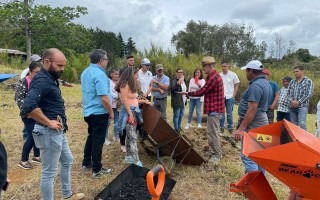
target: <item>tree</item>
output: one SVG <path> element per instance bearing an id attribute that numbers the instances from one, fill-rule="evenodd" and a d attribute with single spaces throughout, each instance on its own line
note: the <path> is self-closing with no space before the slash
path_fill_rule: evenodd
<path id="1" fill-rule="evenodd" d="M 308 49 L 305 49 L 301 48 L 297 50 L 296 53 L 298 60 L 302 61 L 303 62 L 308 62 L 313 59 L 315 58 L 310 54 Z"/>
<path id="2" fill-rule="evenodd" d="M 117 36 L 117 38 L 120 43 L 120 53 L 119 57 L 122 58 L 126 55 L 126 45 L 120 32 L 119 33 Z"/>
<path id="3" fill-rule="evenodd" d="M 33 52 L 39 53 L 49 47 L 56 47 L 65 50 L 70 49 L 65 45 L 71 39 L 67 37 L 73 34 L 71 33 L 77 26 L 71 21 L 81 16 L 79 15 L 87 14 L 87 8 L 78 6 L 74 7 L 52 8 L 47 5 L 33 5 L 33 0 L 24 0 L 24 2 L 10 2 L 0 6 L 0 24 L 12 24 L 14 28 L 12 33 L 21 36 L 25 34 L 24 41 L 18 41 L 14 42 L 16 47 L 19 49 L 28 51 L 30 55 L 30 47 Z M 1 39 L 7 39 L 2 43 L 10 43 L 9 38 L 2 38 L 0 35 Z M 77 27 L 79 29 L 85 30 L 83 28 Z M 82 32 L 77 33 L 82 35 Z"/>
<path id="4" fill-rule="evenodd" d="M 171 43 L 175 46 L 177 51 L 186 55 L 193 53 L 199 54 L 204 53 L 205 49 L 205 47 L 209 25 L 204 21 L 198 21 L 198 23 L 192 20 L 187 23 L 185 31 L 180 31 L 176 34 L 173 34 L 171 41 Z"/>
<path id="5" fill-rule="evenodd" d="M 200 21 L 196 22 L 192 20 L 188 22 L 185 30 L 180 30 L 177 34 L 173 34 L 171 39 L 171 43 L 176 47 L 177 52 L 185 54 L 187 56 L 192 53 L 197 54 L 201 54 L 214 55 L 218 58 L 223 59 L 227 59 L 232 60 L 240 64 L 244 64 L 250 59 L 255 58 L 259 58 L 264 57 L 265 49 L 265 45 L 261 46 L 256 44 L 255 39 L 253 33 L 254 30 L 252 26 L 246 26 L 243 24 L 234 23 L 232 22 L 226 23 L 220 26 L 218 25 L 210 25 L 204 21 Z"/>
<path id="6" fill-rule="evenodd" d="M 110 65 L 115 65 L 115 61 L 117 57 L 118 58 L 121 52 L 121 44 L 118 39 L 115 33 L 102 30 L 98 28 L 96 28 L 96 30 L 91 29 L 92 34 L 95 48 L 100 49 L 107 51 Z"/>
<path id="7" fill-rule="evenodd" d="M 274 36 L 275 52 L 275 57 L 277 60 L 281 60 L 284 55 L 285 55 L 286 43 L 283 38 L 281 34 L 277 33 L 276 32 Z"/>
<path id="8" fill-rule="evenodd" d="M 136 53 L 137 51 L 136 46 L 135 48 L 135 43 L 132 38 L 133 37 L 129 37 L 126 45 L 126 51 L 127 55 L 131 55 L 132 53 Z"/>

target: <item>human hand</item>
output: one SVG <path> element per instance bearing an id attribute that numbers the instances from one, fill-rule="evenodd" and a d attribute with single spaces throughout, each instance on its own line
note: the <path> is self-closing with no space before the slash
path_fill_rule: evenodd
<path id="1" fill-rule="evenodd" d="M 240 141 L 241 140 L 243 135 L 245 131 L 243 130 L 238 129 L 234 132 L 234 136 L 233 136 L 236 141 Z"/>
<path id="2" fill-rule="evenodd" d="M 114 118 L 114 113 L 112 112 L 110 113 L 109 114 L 109 119 L 113 120 Z"/>
<path id="3" fill-rule="evenodd" d="M 295 100 L 291 101 L 291 106 L 292 108 L 296 108 L 299 107 L 299 102 Z"/>
<path id="4" fill-rule="evenodd" d="M 162 89 L 159 89 L 159 91 L 162 95 L 163 94 L 166 92 Z"/>
<path id="5" fill-rule="evenodd" d="M 150 105 L 152 103 L 148 100 L 145 100 L 144 103 Z"/>
<path id="6" fill-rule="evenodd" d="M 135 123 L 135 119 L 132 113 L 130 113 L 128 117 L 128 118 L 127 122 L 131 124 L 134 124 Z"/>
<path id="7" fill-rule="evenodd" d="M 48 128 L 49 126 L 49 128 L 54 130 L 58 132 L 62 131 L 64 128 L 62 123 L 56 120 L 49 120 Z"/>
<path id="8" fill-rule="evenodd" d="M 157 84 L 160 83 L 156 80 L 154 79 L 150 82 L 153 83 Z"/>

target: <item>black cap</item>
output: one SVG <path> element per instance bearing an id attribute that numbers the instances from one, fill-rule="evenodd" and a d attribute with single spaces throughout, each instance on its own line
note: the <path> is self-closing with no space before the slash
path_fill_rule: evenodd
<path id="1" fill-rule="evenodd" d="M 284 77 L 282 80 L 289 81 L 289 82 L 293 79 L 289 76 Z"/>

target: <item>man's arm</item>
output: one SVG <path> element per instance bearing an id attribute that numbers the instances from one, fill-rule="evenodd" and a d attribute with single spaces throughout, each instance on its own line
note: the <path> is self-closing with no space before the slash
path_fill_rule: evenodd
<path id="1" fill-rule="evenodd" d="M 234 84 L 234 87 L 233 98 L 235 98 L 239 87 L 239 83 L 235 83 L 237 84 Z"/>
<path id="2" fill-rule="evenodd" d="M 258 106 L 258 102 L 248 102 L 248 109 L 246 113 L 244 118 L 239 127 L 235 132 L 234 134 L 234 138 L 237 140 L 241 140 L 242 137 L 247 128 L 252 121 L 257 111 Z"/>
<path id="3" fill-rule="evenodd" d="M 277 106 L 280 94 L 278 91 L 275 95 L 274 101 L 273 102 L 271 106 L 270 105 L 270 109 L 275 109 L 276 105 Z"/>
<path id="4" fill-rule="evenodd" d="M 35 108 L 30 112 L 28 116 L 29 116 L 33 119 L 39 123 L 47 126 L 51 129 L 53 129 L 58 132 L 62 130 L 63 126 L 64 125 L 60 122 L 56 120 L 51 120 L 49 119 L 45 116 L 40 108 Z"/>
<path id="5" fill-rule="evenodd" d="M 305 95 L 301 97 L 298 101 L 299 101 L 299 104 L 301 104 L 310 99 L 313 93 L 314 85 L 312 80 L 309 80 L 306 91 Z"/>
<path id="6" fill-rule="evenodd" d="M 109 97 L 106 95 L 100 95 L 100 98 L 103 105 L 106 110 L 107 110 L 110 117 L 112 119 L 114 118 L 114 114 L 113 112 L 111 103 Z"/>

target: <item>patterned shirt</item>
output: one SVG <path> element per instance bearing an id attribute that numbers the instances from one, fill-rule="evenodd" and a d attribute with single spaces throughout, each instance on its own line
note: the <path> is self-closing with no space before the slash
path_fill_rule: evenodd
<path id="1" fill-rule="evenodd" d="M 310 99 L 313 93 L 314 86 L 313 81 L 305 76 L 301 82 L 299 83 L 298 84 L 297 80 L 291 80 L 290 84 L 289 85 L 289 94 L 288 96 L 290 101 L 296 100 L 299 101 L 299 107 L 308 107 Z"/>
<path id="2" fill-rule="evenodd" d="M 288 98 L 289 88 L 282 87 L 279 91 L 278 109 L 279 112 L 285 112 L 285 113 L 289 112 L 290 102 L 290 100 Z"/>
<path id="3" fill-rule="evenodd" d="M 217 72 L 216 70 L 213 70 L 207 77 L 205 85 L 199 90 L 194 92 L 188 92 L 189 97 L 190 96 L 196 96 L 200 97 L 204 95 L 205 95 L 204 100 L 204 114 L 215 113 L 224 113 L 225 111 L 225 105 L 224 92 L 223 81 L 221 77 Z"/>

